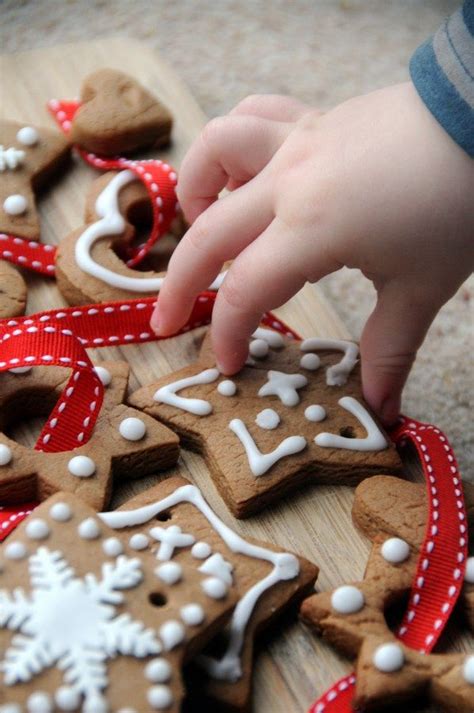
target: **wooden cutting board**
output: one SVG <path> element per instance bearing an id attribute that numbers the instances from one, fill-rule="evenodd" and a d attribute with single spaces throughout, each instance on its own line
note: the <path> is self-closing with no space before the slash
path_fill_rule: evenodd
<path id="1" fill-rule="evenodd" d="M 93 70 L 107 66 L 125 71 L 136 77 L 170 108 L 176 120 L 173 146 L 158 155 L 178 167 L 187 148 L 204 123 L 206 118 L 183 83 L 158 55 L 141 43 L 128 39 L 109 39 L 95 42 L 61 46 L 13 55 L 0 57 L 0 91 L 3 117 L 27 123 L 53 125 L 45 109 L 46 100 L 52 98 L 72 98 L 77 96 L 82 79 Z M 184 451 L 180 465 L 181 472 L 199 485 L 217 513 L 240 533 L 275 542 L 316 562 L 322 568 L 316 588 L 324 590 L 362 577 L 369 548 L 368 542 L 353 527 L 351 519 L 352 489 L 344 487 L 308 487 L 272 509 L 247 521 L 236 521 L 228 512 L 213 485 L 206 467 L 198 456 Z M 332 683 L 351 669 L 349 664 L 292 617 L 278 629 L 278 634 L 266 639 L 255 666 L 254 713 L 304 713 L 312 702 Z M 89 351 L 95 363 L 107 359 L 126 359 L 131 365 L 131 390 L 148 383 L 158 376 L 178 369 L 192 361 L 196 353 L 198 331 L 168 342 Z M 77 159 L 74 166 L 54 188 L 41 199 L 42 241 L 56 244 L 70 231 L 82 224 L 85 194 L 97 173 Z M 308 285 L 277 313 L 303 336 L 349 337 L 347 330 L 317 288 Z M 53 282 L 29 275 L 28 313 L 60 306 L 65 303 Z M 114 506 L 155 482 L 155 477 L 117 486 L 114 498 Z M 473 637 L 456 637 L 453 647 L 458 650 L 473 650 Z M 21 436 L 25 441 L 34 442 L 32 428 L 28 425 Z"/>

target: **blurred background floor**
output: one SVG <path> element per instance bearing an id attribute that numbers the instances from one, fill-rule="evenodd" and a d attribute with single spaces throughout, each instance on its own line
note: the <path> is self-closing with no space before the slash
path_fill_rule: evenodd
<path id="1" fill-rule="evenodd" d="M 3 52 L 16 52 L 61 43 L 122 34 L 137 38 L 158 49 L 186 82 L 206 113 L 211 116 L 224 113 L 245 96 L 252 93 L 289 93 L 324 110 L 351 96 L 408 79 L 408 61 L 414 50 L 459 3 L 449 0 L 304 0 L 239 1 L 147 0 L 3 0 L 0 4 L 0 44 Z M 474 333 L 473 326 L 474 280 L 472 276 L 438 315 L 419 354 L 405 391 L 403 409 L 413 417 L 435 423 L 449 435 L 459 459 L 462 475 L 474 482 L 474 440 L 472 417 L 474 396 L 473 361 Z M 322 280 L 321 286 L 354 336 L 358 337 L 375 301 L 372 285 L 355 270 L 342 270 Z M 2 97 L 2 113 L 8 114 L 7 99 Z"/>

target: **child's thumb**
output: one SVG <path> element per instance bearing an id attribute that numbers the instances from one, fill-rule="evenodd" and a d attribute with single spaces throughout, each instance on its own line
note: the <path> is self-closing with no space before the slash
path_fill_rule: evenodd
<path id="1" fill-rule="evenodd" d="M 419 348 L 424 340 L 426 333 L 438 310 L 437 301 L 424 294 L 420 294 L 420 285 L 416 290 L 404 283 L 387 283 L 379 292 L 376 307 L 366 323 L 361 340 L 361 354 L 363 390 L 365 399 L 386 425 L 393 424 L 400 412 L 401 394 Z"/>

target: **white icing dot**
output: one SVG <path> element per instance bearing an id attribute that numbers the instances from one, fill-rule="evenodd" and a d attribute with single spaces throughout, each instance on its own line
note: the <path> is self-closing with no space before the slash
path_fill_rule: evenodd
<path id="1" fill-rule="evenodd" d="M 220 579 L 216 577 L 211 577 L 204 580 L 201 584 L 203 591 L 210 597 L 216 599 L 221 599 L 225 597 L 227 593 L 228 589 L 226 584 Z"/>
<path id="2" fill-rule="evenodd" d="M 218 384 L 217 389 L 219 393 L 223 396 L 231 397 L 235 395 L 237 388 L 235 383 L 231 380 L 224 380 Z"/>
<path id="3" fill-rule="evenodd" d="M 23 214 L 26 210 L 27 206 L 27 200 L 23 195 L 19 194 L 12 194 L 6 198 L 3 204 L 3 209 L 6 214 L 15 216 Z"/>
<path id="4" fill-rule="evenodd" d="M 318 369 L 320 365 L 320 359 L 318 355 L 313 353 L 307 353 L 302 356 L 300 360 L 300 367 L 305 369 L 314 371 Z"/>
<path id="5" fill-rule="evenodd" d="M 20 367 L 16 367 L 8 370 L 10 374 L 11 373 L 17 375 L 28 373 L 31 371 L 33 367 L 29 366 L 24 366 Z"/>
<path id="6" fill-rule="evenodd" d="M 27 704 L 27 709 L 28 713 L 52 713 L 53 709 L 51 697 L 47 692 L 37 691 L 28 697 Z"/>
<path id="7" fill-rule="evenodd" d="M 166 562 L 155 569 L 155 573 L 157 577 L 167 584 L 172 585 L 176 583 L 181 580 L 182 576 L 182 568 L 180 564 L 176 562 Z"/>
<path id="8" fill-rule="evenodd" d="M 464 680 L 470 685 L 474 685 L 474 655 L 471 655 L 466 658 L 464 662 L 462 671 Z"/>
<path id="9" fill-rule="evenodd" d="M 71 474 L 77 477 L 88 477 L 92 476 L 95 472 L 96 468 L 95 462 L 91 458 L 87 456 L 80 455 L 75 457 L 71 458 L 68 464 L 68 469 Z"/>
<path id="10" fill-rule="evenodd" d="M 102 383 L 105 388 L 111 384 L 112 376 L 109 370 L 102 366 L 98 365 L 93 368 Z"/>
<path id="11" fill-rule="evenodd" d="M 45 520 L 39 518 L 35 518 L 28 521 L 25 530 L 27 535 L 30 539 L 41 540 L 47 538 L 50 533 L 49 527 Z"/>
<path id="12" fill-rule="evenodd" d="M 22 559 L 27 555 L 27 551 L 25 545 L 20 542 L 10 542 L 5 546 L 4 554 L 7 559 L 14 560 L 18 560 Z"/>
<path id="13" fill-rule="evenodd" d="M 176 620 L 169 620 L 162 625 L 159 629 L 159 635 L 163 643 L 164 648 L 167 652 L 172 649 L 183 641 L 185 637 L 185 630 L 182 624 Z"/>
<path id="14" fill-rule="evenodd" d="M 145 676 L 151 683 L 166 683 L 171 679 L 172 673 L 172 669 L 170 664 L 165 658 L 155 658 L 148 663 L 145 668 Z"/>
<path id="15" fill-rule="evenodd" d="M 135 533 L 137 534 L 132 535 L 129 541 L 129 546 L 133 549 L 139 551 L 147 548 L 149 544 L 149 539 L 146 535 L 139 533 Z"/>
<path id="16" fill-rule="evenodd" d="M 99 526 L 97 522 L 94 518 L 90 517 L 81 522 L 78 528 L 78 532 L 80 537 L 84 539 L 96 539 L 100 534 L 100 530 Z"/>
<path id="17" fill-rule="evenodd" d="M 71 509 L 69 505 L 63 502 L 56 502 L 50 509 L 49 513 L 52 519 L 59 522 L 65 522 L 71 519 L 72 515 Z"/>
<path id="18" fill-rule="evenodd" d="M 389 673 L 398 671 L 403 667 L 405 660 L 405 656 L 403 650 L 399 644 L 393 643 L 387 643 L 379 646 L 375 651 L 373 657 L 373 664 L 376 669 L 382 672 Z"/>
<path id="19" fill-rule="evenodd" d="M 39 135 L 37 130 L 34 127 L 26 126 L 20 129 L 17 133 L 16 138 L 18 142 L 24 145 L 29 146 L 33 146 L 37 144 L 39 140 Z"/>
<path id="20" fill-rule="evenodd" d="M 198 559 L 206 559 L 211 554 L 212 550 L 209 544 L 205 542 L 197 542 L 192 546 L 191 552 L 192 556 Z"/>
<path id="21" fill-rule="evenodd" d="M 472 556 L 467 558 L 466 565 L 465 574 L 464 578 L 467 583 L 474 584 L 474 556 Z"/>
<path id="22" fill-rule="evenodd" d="M 360 611 L 363 607 L 365 603 L 365 599 L 363 593 L 356 587 L 352 585 L 345 585 L 336 589 L 331 596 L 331 604 L 334 610 L 342 614 L 351 614 Z"/>
<path id="23" fill-rule="evenodd" d="M 198 626 L 204 621 L 205 617 L 205 613 L 201 605 L 195 603 L 191 603 L 184 606 L 180 609 L 180 615 L 184 623 L 190 626 Z"/>
<path id="24" fill-rule="evenodd" d="M 130 417 L 125 419 L 120 423 L 119 428 L 120 435 L 127 440 L 132 441 L 138 441 L 142 439 L 145 435 L 147 429 L 145 424 L 140 418 Z"/>
<path id="25" fill-rule="evenodd" d="M 255 421 L 259 427 L 263 429 L 270 430 L 277 428 L 280 423 L 280 416 L 274 409 L 268 408 L 259 412 L 256 417 Z"/>
<path id="26" fill-rule="evenodd" d="M 8 465 L 11 462 L 12 458 L 12 453 L 11 448 L 4 444 L 0 444 L 0 466 Z"/>
<path id="27" fill-rule="evenodd" d="M 65 711 L 74 711 L 79 706 L 80 702 L 80 696 L 74 689 L 67 686 L 63 686 L 58 688 L 55 694 L 55 701 L 60 710 Z"/>
<path id="28" fill-rule="evenodd" d="M 105 540 L 102 545 L 103 550 L 106 555 L 113 557 L 115 557 L 123 553 L 123 546 L 119 539 L 115 537 L 110 537 Z"/>
<path id="29" fill-rule="evenodd" d="M 260 358 L 258 359 L 264 358 L 268 355 L 269 349 L 269 345 L 265 340 L 261 339 L 255 339 L 250 343 L 249 350 L 250 354 L 255 358 Z"/>
<path id="30" fill-rule="evenodd" d="M 13 703 L 11 704 L 0 705 L 0 713 L 23 713 L 22 708 L 19 704 L 18 704 Z"/>
<path id="31" fill-rule="evenodd" d="M 174 699 L 171 690 L 166 686 L 162 685 L 158 685 L 150 688 L 147 693 L 147 699 L 150 706 L 155 710 L 163 710 L 170 707 L 172 704 Z"/>
<path id="32" fill-rule="evenodd" d="M 410 556 L 410 548 L 407 542 L 400 538 L 394 537 L 386 540 L 381 547 L 381 553 L 383 558 L 388 562 L 394 564 L 403 562 Z"/>
<path id="33" fill-rule="evenodd" d="M 327 414 L 324 408 L 319 405 L 314 404 L 308 406 L 305 410 L 304 415 L 307 420 L 313 422 L 317 422 L 321 421 L 325 419 Z"/>

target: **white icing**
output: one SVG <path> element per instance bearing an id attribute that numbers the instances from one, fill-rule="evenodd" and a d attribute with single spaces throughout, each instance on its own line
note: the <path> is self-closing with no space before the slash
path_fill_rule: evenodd
<path id="1" fill-rule="evenodd" d="M 249 352 L 252 357 L 259 359 L 263 359 L 268 355 L 269 351 L 269 346 L 268 342 L 262 339 L 254 339 L 249 346 Z"/>
<path id="2" fill-rule="evenodd" d="M 464 579 L 467 583 L 474 584 L 474 556 L 472 556 L 467 558 L 465 572 Z"/>
<path id="3" fill-rule="evenodd" d="M 158 578 L 165 583 L 169 585 L 173 585 L 180 581 L 182 577 L 183 572 L 182 568 L 180 564 L 176 562 L 165 562 L 155 569 L 155 573 Z"/>
<path id="4" fill-rule="evenodd" d="M 21 367 L 16 367 L 8 370 L 10 374 L 11 373 L 16 375 L 20 375 L 28 373 L 32 371 L 32 367 L 30 366 L 23 366 Z"/>
<path id="5" fill-rule="evenodd" d="M 79 524 L 78 529 L 78 533 L 81 538 L 86 540 L 99 538 L 100 532 L 100 528 L 98 522 L 93 517 L 89 517 L 84 520 Z"/>
<path id="6" fill-rule="evenodd" d="M 229 428 L 234 432 L 241 442 L 245 449 L 250 469 L 254 476 L 259 477 L 265 473 L 276 463 L 281 459 L 288 456 L 293 455 L 301 451 L 306 447 L 307 443 L 305 438 L 301 436 L 291 436 L 286 438 L 272 451 L 268 453 L 262 453 L 257 446 L 242 420 L 238 419 L 232 419 L 229 424 Z"/>
<path id="7" fill-rule="evenodd" d="M 304 414 L 305 418 L 309 421 L 314 422 L 319 422 L 325 419 L 327 415 L 325 409 L 321 405 L 313 404 L 306 407 Z"/>
<path id="8" fill-rule="evenodd" d="M 3 145 L 0 145 L 0 173 L 9 170 L 13 170 L 20 166 L 23 162 L 25 157 L 25 152 L 14 147 L 9 147 L 5 149 Z"/>
<path id="9" fill-rule="evenodd" d="M 224 380 L 218 384 L 217 389 L 220 395 L 230 397 L 235 395 L 237 388 L 235 383 L 231 380 Z"/>
<path id="10" fill-rule="evenodd" d="M 162 561 L 169 561 L 173 556 L 175 548 L 179 548 L 188 547 L 194 544 L 195 540 L 194 535 L 183 533 L 179 525 L 172 525 L 166 528 L 155 527 L 150 530 L 150 535 L 161 544 L 157 553 L 157 558 Z"/>
<path id="11" fill-rule="evenodd" d="M 382 544 L 381 551 L 382 556 L 388 563 L 396 564 L 404 562 L 410 556 L 410 547 L 406 541 L 400 538 L 394 537 L 388 539 Z"/>
<path id="12" fill-rule="evenodd" d="M 138 551 L 146 549 L 149 545 L 149 538 L 145 535 L 141 533 L 136 533 L 130 537 L 129 542 L 129 546 L 133 549 Z"/>
<path id="13" fill-rule="evenodd" d="M 474 655 L 470 655 L 465 658 L 462 670 L 462 674 L 465 681 L 470 685 L 474 685 Z"/>
<path id="14" fill-rule="evenodd" d="M 183 641 L 185 637 L 185 630 L 182 624 L 176 620 L 167 620 L 159 629 L 159 634 L 165 651 L 170 651 Z"/>
<path id="15" fill-rule="evenodd" d="M 147 680 L 153 683 L 166 683 L 172 678 L 172 670 L 171 666 L 167 660 L 163 658 L 155 658 L 148 663 L 145 668 L 145 676 Z"/>
<path id="16" fill-rule="evenodd" d="M 399 644 L 391 642 L 378 646 L 373 655 L 373 664 L 376 669 L 382 672 L 390 673 L 399 671 L 403 666 L 405 662 L 405 656 L 402 648 Z"/>
<path id="17" fill-rule="evenodd" d="M 197 542 L 192 546 L 191 552 L 192 556 L 198 559 L 206 559 L 211 554 L 212 550 L 209 544 L 205 542 Z"/>
<path id="18" fill-rule="evenodd" d="M 92 255 L 93 245 L 102 238 L 108 236 L 118 236 L 124 231 L 126 224 L 125 220 L 120 212 L 118 199 L 120 191 L 123 187 L 139 178 L 130 170 L 125 170 L 117 173 L 110 182 L 99 195 L 95 204 L 95 212 L 99 216 L 99 220 L 87 226 L 83 233 L 79 237 L 75 246 L 75 259 L 78 266 L 85 272 L 107 284 L 120 289 L 139 293 L 159 291 L 163 285 L 164 277 L 141 278 L 130 275 L 119 274 L 96 262 Z M 223 274 L 213 282 L 209 289 L 218 289 L 223 279 Z"/>
<path id="19" fill-rule="evenodd" d="M 204 515 L 212 527 L 220 536 L 232 552 L 266 561 L 273 565 L 270 572 L 246 591 L 234 609 L 229 630 L 228 645 L 224 655 L 218 659 L 207 656 L 199 656 L 199 662 L 212 677 L 219 680 L 236 681 L 242 676 L 240 654 L 243 646 L 245 630 L 252 614 L 262 595 L 280 581 L 295 579 L 299 573 L 299 561 L 293 554 L 277 552 L 249 542 L 232 530 L 213 512 L 196 486 L 190 484 L 181 486 L 168 496 L 159 501 L 133 510 L 102 513 L 98 516 L 110 527 L 116 529 L 138 526 L 147 523 L 161 513 L 182 502 L 191 503 Z M 204 591 L 209 588 L 209 582 L 217 583 L 223 588 L 226 584 L 217 578 L 204 579 L 201 585 Z"/>
<path id="20" fill-rule="evenodd" d="M 150 706 L 155 710 L 165 710 L 171 706 L 174 701 L 171 689 L 163 685 L 158 685 L 150 688 L 147 693 L 147 700 Z"/>
<path id="21" fill-rule="evenodd" d="M 259 412 L 256 417 L 255 421 L 260 428 L 268 430 L 272 430 L 277 428 L 280 423 L 280 417 L 278 413 L 272 409 L 268 408 Z"/>
<path id="22" fill-rule="evenodd" d="M 135 588 L 143 579 L 140 560 L 123 556 L 102 565 L 100 574 L 87 573 L 84 577 L 79 577 L 61 552 L 40 546 L 29 558 L 30 593 L 18 587 L 11 593 L 5 590 L 0 591 L 0 625 L 22 634 L 13 637 L 1 663 L 4 686 L 13 686 L 20 682 L 27 683 L 55 664 L 68 685 L 58 689 L 55 695 L 56 703 L 61 710 L 77 710 L 80 704 L 83 711 L 108 710 L 105 691 L 108 686 L 106 661 L 121 655 L 142 658 L 160 653 L 162 648 L 153 629 L 145 629 L 143 623 L 115 609 L 125 602 L 123 591 Z"/>
<path id="23" fill-rule="evenodd" d="M 102 366 L 98 365 L 93 368 L 102 383 L 105 388 L 111 384 L 112 376 L 109 370 Z"/>
<path id="24" fill-rule="evenodd" d="M 252 335 L 252 338 L 266 341 L 271 348 L 277 349 L 282 348 L 285 343 L 283 338 L 281 334 L 275 331 L 266 328 L 258 327 Z"/>
<path id="25" fill-rule="evenodd" d="M 119 429 L 120 435 L 125 439 L 131 441 L 140 441 L 145 435 L 147 430 L 146 425 L 141 419 L 134 417 L 129 417 L 120 422 Z"/>
<path id="26" fill-rule="evenodd" d="M 224 559 L 224 558 L 220 553 L 216 553 L 211 556 L 199 567 L 199 571 L 205 574 L 216 577 L 224 582 L 231 587 L 233 580 L 232 573 L 233 569 L 233 565 Z"/>
<path id="27" fill-rule="evenodd" d="M 261 397 L 272 395 L 278 396 L 283 404 L 290 407 L 296 406 L 300 400 L 297 390 L 307 385 L 308 381 L 306 377 L 300 374 L 289 374 L 278 371 L 270 370 L 267 375 L 267 382 L 258 390 L 258 395 Z"/>
<path id="28" fill-rule="evenodd" d="M 227 595 L 228 589 L 227 585 L 220 579 L 216 577 L 211 577 L 206 579 L 202 582 L 201 586 L 204 592 L 210 597 L 216 599 L 222 599 Z"/>
<path id="29" fill-rule="evenodd" d="M 28 126 L 23 127 L 17 132 L 16 137 L 17 141 L 22 144 L 28 146 L 33 146 L 37 144 L 39 140 L 39 133 L 34 127 Z"/>
<path id="30" fill-rule="evenodd" d="M 11 194 L 4 200 L 3 207 L 4 212 L 9 215 L 16 216 L 25 213 L 27 206 L 27 200 L 23 195 L 19 194 Z"/>
<path id="31" fill-rule="evenodd" d="M 11 704 L 0 705 L 0 713 L 23 713 L 22 707 L 18 704 L 13 703 Z"/>
<path id="32" fill-rule="evenodd" d="M 202 606 L 196 603 L 191 603 L 184 606 L 180 609 L 180 615 L 182 620 L 186 625 L 191 626 L 198 626 L 204 622 L 205 618 L 205 614 L 204 610 Z"/>
<path id="33" fill-rule="evenodd" d="M 4 444 L 0 444 L 0 466 L 4 466 L 9 464 L 11 462 L 12 458 L 12 452 L 9 446 L 8 446 Z"/>
<path id="34" fill-rule="evenodd" d="M 50 533 L 50 529 L 46 521 L 42 519 L 38 518 L 33 518 L 28 521 L 26 525 L 25 531 L 27 536 L 31 539 L 36 540 L 40 540 L 44 539 L 48 537 Z"/>
<path id="35" fill-rule="evenodd" d="M 300 367 L 312 371 L 317 370 L 319 367 L 321 362 L 319 357 L 315 354 L 311 353 L 307 353 L 302 356 L 300 360 Z"/>
<path id="36" fill-rule="evenodd" d="M 123 553 L 123 546 L 119 539 L 115 537 L 110 537 L 105 540 L 102 544 L 102 548 L 104 552 L 107 556 L 113 557 L 117 557 L 119 555 Z"/>
<path id="37" fill-rule="evenodd" d="M 51 698 L 49 694 L 45 692 L 41 691 L 36 691 L 28 697 L 27 703 L 26 705 L 28 713 L 53 713 L 53 706 Z"/>
<path id="38" fill-rule="evenodd" d="M 72 517 L 72 513 L 71 509 L 69 505 L 63 502 L 56 502 L 50 509 L 49 513 L 52 519 L 59 522 L 67 522 Z"/>
<path id="39" fill-rule="evenodd" d="M 7 543 L 4 552 L 5 558 L 12 560 L 21 560 L 27 555 L 27 551 L 25 546 L 23 543 L 15 541 Z"/>
<path id="40" fill-rule="evenodd" d="M 344 355 L 340 362 L 327 368 L 326 375 L 326 383 L 331 386 L 340 386 L 346 383 L 348 376 L 357 362 L 359 351 L 358 346 L 352 342 L 341 340 L 311 338 L 303 341 L 300 346 L 300 349 L 305 352 L 320 351 L 318 350 L 342 351 Z"/>
<path id="41" fill-rule="evenodd" d="M 350 450 L 365 451 L 377 451 L 382 450 L 388 447 L 388 443 L 370 414 L 357 400 L 349 396 L 340 398 L 338 403 L 358 419 L 367 432 L 366 438 L 350 438 L 339 435 L 324 432 L 317 435 L 314 439 L 315 443 L 321 447 L 334 448 L 341 448 Z"/>
<path id="42" fill-rule="evenodd" d="M 365 599 L 362 591 L 356 587 L 351 585 L 344 585 L 333 591 L 331 598 L 331 605 L 334 610 L 342 614 L 351 614 L 359 611 L 365 606 Z"/>
<path id="43" fill-rule="evenodd" d="M 180 397 L 175 392 L 193 386 L 212 383 L 218 379 L 220 375 L 219 369 L 211 368 L 190 377 L 184 378 L 172 383 L 166 385 L 157 390 L 153 397 L 154 400 L 181 409 L 198 416 L 205 416 L 210 414 L 213 409 L 211 403 L 202 399 Z"/>
<path id="44" fill-rule="evenodd" d="M 96 468 L 95 462 L 91 458 L 87 456 L 80 455 L 72 457 L 68 464 L 68 470 L 70 474 L 76 477 L 88 477 L 92 476 L 95 472 Z"/>

